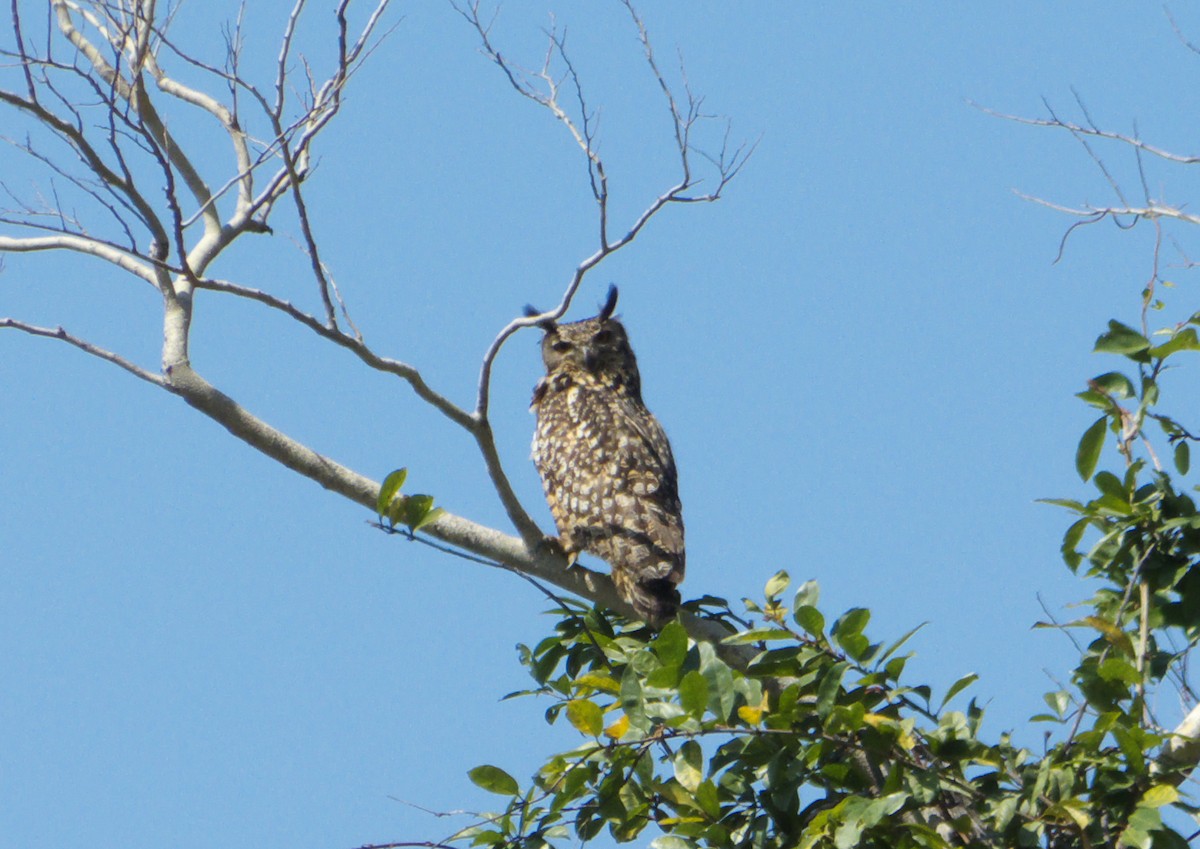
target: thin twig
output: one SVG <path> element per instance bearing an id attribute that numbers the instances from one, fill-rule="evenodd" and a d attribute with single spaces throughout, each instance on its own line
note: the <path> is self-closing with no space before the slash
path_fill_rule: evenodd
<path id="1" fill-rule="evenodd" d="M 198 288 L 233 295 L 265 305 L 286 315 L 326 339 L 352 352 L 371 368 L 393 374 L 405 380 L 422 400 L 428 403 L 460 427 L 473 432 L 476 420 L 469 413 L 429 387 L 417 369 L 410 365 L 375 353 L 360 337 L 350 336 L 336 328 L 332 328 L 285 300 L 264 291 L 219 279 L 201 278 L 197 284 Z"/>
<path id="2" fill-rule="evenodd" d="M 142 380 L 172 392 L 169 383 L 160 375 L 150 371 L 113 352 L 95 345 L 67 331 L 61 326 L 51 328 L 33 325 L 13 318 L 3 317 L 0 321 L 0 329 L 7 328 L 18 330 L 31 335 L 63 341 L 89 354 L 118 366 Z"/>

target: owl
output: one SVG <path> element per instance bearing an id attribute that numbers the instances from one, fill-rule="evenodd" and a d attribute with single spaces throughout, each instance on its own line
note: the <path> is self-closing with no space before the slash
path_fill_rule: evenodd
<path id="1" fill-rule="evenodd" d="M 531 406 L 537 420 L 532 452 L 565 554 L 572 563 L 581 551 L 591 553 L 609 563 L 617 591 L 648 624 L 658 628 L 673 616 L 681 598 L 677 589 L 685 570 L 684 531 L 675 462 L 664 430 L 643 403 L 638 366 L 623 325 L 612 317 L 618 294 L 613 286 L 598 316 L 571 323 L 543 322 L 542 354 L 547 372 L 534 389 Z"/>

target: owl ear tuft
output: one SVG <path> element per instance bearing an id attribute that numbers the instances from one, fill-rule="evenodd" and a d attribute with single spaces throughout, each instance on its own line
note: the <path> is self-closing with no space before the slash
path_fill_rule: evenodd
<path id="1" fill-rule="evenodd" d="M 547 318 L 535 324 L 546 332 L 551 332 L 557 328 L 557 322 L 552 318 Z M 528 303 L 524 308 L 524 313 L 526 317 L 531 317 L 539 315 L 541 311 L 532 305 Z"/>
<path id="2" fill-rule="evenodd" d="M 618 296 L 618 290 L 615 284 L 610 284 L 606 300 L 600 311 L 598 317 L 600 321 L 607 321 L 612 315 L 616 307 Z"/>

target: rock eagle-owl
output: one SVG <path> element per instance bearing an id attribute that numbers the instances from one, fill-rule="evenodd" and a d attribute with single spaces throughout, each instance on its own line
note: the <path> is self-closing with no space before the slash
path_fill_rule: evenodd
<path id="1" fill-rule="evenodd" d="M 583 550 L 608 562 L 617 591 L 647 623 L 658 628 L 674 615 L 680 599 L 677 587 L 685 572 L 684 530 L 675 463 L 664 429 L 643 403 L 637 362 L 623 325 L 613 317 L 618 292 L 613 286 L 598 316 L 570 323 L 543 322 L 542 354 L 547 373 L 535 387 L 531 406 L 537 418 L 532 452 L 566 556 L 572 563 Z"/>

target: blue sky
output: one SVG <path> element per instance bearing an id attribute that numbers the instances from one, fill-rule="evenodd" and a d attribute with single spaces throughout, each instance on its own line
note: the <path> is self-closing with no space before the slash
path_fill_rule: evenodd
<path id="1" fill-rule="evenodd" d="M 1039 746 L 1041 730 L 1025 723 L 1072 662 L 1066 639 L 1029 626 L 1090 592 L 1062 566 L 1057 549 L 1068 518 L 1034 499 L 1084 493 L 1072 466 L 1076 440 L 1095 416 L 1071 395 L 1109 365 L 1088 352 L 1109 317 L 1133 322 L 1151 265 L 1152 232 L 1099 225 L 1075 233 L 1061 262 L 1053 264 L 1069 218 L 1019 199 L 1013 189 L 1071 205 L 1113 201 L 1102 174 L 1071 137 L 996 119 L 967 104 L 1043 117 L 1042 97 L 1074 119 L 1076 90 L 1098 123 L 1190 153 L 1200 59 L 1180 45 L 1160 9 L 1125 3 L 1067 4 L 701 4 L 642 10 L 665 69 L 679 50 L 708 111 L 732 118 L 735 139 L 762 139 L 751 162 L 718 204 L 672 208 L 588 278 L 573 315 L 587 316 L 612 281 L 641 365 L 646 399 L 672 436 L 689 530 L 686 595 L 756 596 L 777 569 L 820 582 L 827 617 L 856 605 L 873 609 L 871 636 L 892 639 L 922 621 L 911 678 L 941 687 L 972 671 L 992 728 Z M 365 512 L 260 456 L 174 398 L 61 344 L 0 332 L 0 681 L 0 845 L 339 847 L 441 837 L 454 827 L 398 800 L 441 811 L 493 805 L 464 775 L 486 761 L 524 777 L 544 754 L 573 744 L 572 732 L 546 728 L 534 700 L 497 701 L 527 683 L 513 646 L 537 641 L 550 625 L 542 598 L 522 580 L 378 534 Z M 322 139 L 308 197 L 324 254 L 362 331 L 380 352 L 417 364 L 434 388 L 468 405 L 487 343 L 528 302 L 551 305 L 595 240 L 595 217 L 579 152 L 550 116 L 517 97 L 446 4 L 399 4 L 395 30 L 354 80 L 342 114 Z M 408 389 L 255 305 L 201 296 L 193 345 L 195 368 L 255 413 L 326 455 L 378 479 L 397 466 L 454 513 L 508 529 L 468 438 L 419 405 Z M 494 34 L 506 54 L 533 65 L 552 9 L 601 118 L 600 141 L 612 184 L 614 228 L 630 220 L 676 177 L 666 113 L 621 5 L 506 2 Z M 75 257 L 7 256 L 0 277 L 0 314 L 68 328 L 153 368 L 159 359 L 158 296 L 102 266 Z M 546 528 L 550 522 L 529 457 L 528 395 L 540 372 L 534 332 L 512 339 L 498 362 L 493 400 L 497 440 L 517 491 Z M 273 237 L 246 238 L 213 272 L 318 307 L 286 217 Z M 186 5 L 175 33 L 201 51 L 219 46 L 218 4 Z M 257 8 L 247 54 L 268 67 L 285 12 Z M 1181 203 L 1194 188 L 1186 172 L 1148 163 L 1151 193 Z M 8 147 L 0 165 L 8 186 L 47 185 L 45 173 Z M 1118 148 L 1101 150 L 1115 177 L 1138 195 L 1136 160 Z M 1195 309 L 1183 271 L 1170 305 Z M 1178 9 L 1180 27 L 1200 39 L 1200 16 Z"/>

